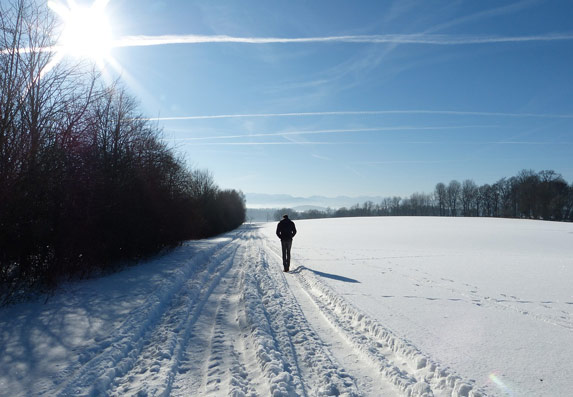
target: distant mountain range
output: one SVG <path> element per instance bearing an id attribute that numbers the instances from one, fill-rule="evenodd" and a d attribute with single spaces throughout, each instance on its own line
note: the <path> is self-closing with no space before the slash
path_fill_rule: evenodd
<path id="1" fill-rule="evenodd" d="M 317 209 L 322 210 L 328 208 L 337 209 L 343 207 L 350 207 L 356 204 L 361 204 L 368 201 L 378 203 L 382 201 L 384 197 L 374 196 L 358 196 L 354 197 L 344 196 L 331 197 L 321 196 L 297 197 L 285 194 L 246 193 L 247 208 L 291 208 L 299 211 L 303 211 L 311 209 Z"/>

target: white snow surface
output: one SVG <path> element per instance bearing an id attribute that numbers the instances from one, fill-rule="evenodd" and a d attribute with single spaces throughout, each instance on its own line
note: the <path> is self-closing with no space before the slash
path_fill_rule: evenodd
<path id="1" fill-rule="evenodd" d="M 573 394 L 573 224 L 540 221 L 473 218 L 432 218 L 382 217 L 298 221 L 290 273 L 283 273 L 275 224 L 251 224 L 217 238 L 188 242 L 168 254 L 109 276 L 67 284 L 47 299 L 0 308 L 0 396 L 334 396 L 564 396 Z"/>

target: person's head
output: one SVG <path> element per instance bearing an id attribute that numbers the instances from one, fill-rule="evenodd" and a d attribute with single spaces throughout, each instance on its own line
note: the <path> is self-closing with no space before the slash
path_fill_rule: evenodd
<path id="1" fill-rule="evenodd" d="M 288 214 L 284 214 L 283 217 L 283 219 L 288 219 Z"/>

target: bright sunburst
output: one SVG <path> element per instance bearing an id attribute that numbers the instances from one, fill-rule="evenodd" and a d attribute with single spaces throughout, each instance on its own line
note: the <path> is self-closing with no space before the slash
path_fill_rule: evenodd
<path id="1" fill-rule="evenodd" d="M 75 0 L 67 0 L 67 5 L 54 1 L 48 2 L 48 6 L 59 15 L 63 23 L 63 28 L 58 43 L 59 50 L 62 56 L 70 56 L 91 59 L 101 66 L 110 59 L 110 51 L 113 44 L 111 26 L 105 12 L 105 8 L 109 0 L 95 0 L 93 4 L 88 7 L 77 4 Z"/>

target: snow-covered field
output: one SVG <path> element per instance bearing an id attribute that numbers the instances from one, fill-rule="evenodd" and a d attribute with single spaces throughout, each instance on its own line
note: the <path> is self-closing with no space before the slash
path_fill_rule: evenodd
<path id="1" fill-rule="evenodd" d="M 520 220 L 457 218 L 348 218 L 298 222 L 290 274 L 281 273 L 280 244 L 274 235 L 275 223 L 246 225 L 237 231 L 217 238 L 187 243 L 175 251 L 141 265 L 107 277 L 68 284 L 47 300 L 0 308 L 0 396 L 97 395 L 179 396 L 200 395 L 262 396 L 335 395 L 404 396 L 564 396 L 573 394 L 573 224 Z"/>

